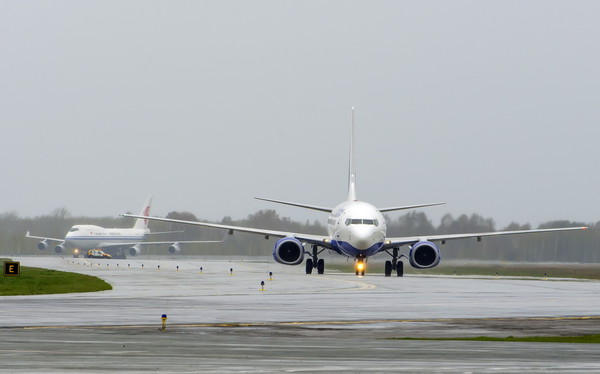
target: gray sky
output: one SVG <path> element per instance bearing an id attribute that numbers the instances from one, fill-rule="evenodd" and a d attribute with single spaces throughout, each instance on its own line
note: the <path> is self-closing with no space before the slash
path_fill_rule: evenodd
<path id="1" fill-rule="evenodd" d="M 254 195 L 334 207 L 346 197 L 350 108 L 356 105 L 357 197 L 379 207 L 445 201 L 448 205 L 425 209 L 436 225 L 443 214 L 477 213 L 496 220 L 498 228 L 513 221 L 536 224 L 555 219 L 598 222 L 600 89 L 599 2 L 593 1 L 45 1 L 0 0 L 0 156 L 2 160 L 0 212 L 15 211 L 22 216 L 42 215 L 64 206 L 75 215 L 108 216 L 139 210 L 146 195 L 154 196 L 154 214 L 163 215 L 173 210 L 187 210 L 205 219 L 240 218 L 263 208 L 276 208 L 281 215 L 300 220 L 326 219 L 327 215 L 253 200 Z"/>

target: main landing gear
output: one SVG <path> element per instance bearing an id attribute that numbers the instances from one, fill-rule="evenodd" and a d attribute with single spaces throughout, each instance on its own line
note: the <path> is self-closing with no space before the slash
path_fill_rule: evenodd
<path id="1" fill-rule="evenodd" d="M 316 267 L 318 274 L 324 274 L 325 263 L 323 259 L 318 259 L 318 255 L 325 250 L 318 251 L 318 245 L 312 245 L 312 254 L 308 253 L 311 257 L 306 260 L 306 274 L 312 274 L 313 269 Z"/>
<path id="2" fill-rule="evenodd" d="M 393 253 L 389 253 L 386 249 L 386 252 L 392 256 L 392 261 L 389 261 L 389 260 L 385 262 L 385 276 L 387 277 L 391 276 L 392 272 L 396 271 L 398 277 L 402 277 L 403 275 L 403 262 L 399 260 L 398 251 L 399 253 L 399 248 L 393 248 Z"/>

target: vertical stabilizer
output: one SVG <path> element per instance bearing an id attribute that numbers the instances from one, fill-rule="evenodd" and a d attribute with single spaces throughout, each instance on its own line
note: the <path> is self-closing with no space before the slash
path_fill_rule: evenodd
<path id="1" fill-rule="evenodd" d="M 144 204 L 140 213 L 141 216 L 149 216 L 151 207 L 152 198 L 150 195 L 146 200 Z M 148 220 L 146 219 L 142 219 L 138 218 L 135 222 L 133 228 L 136 229 L 147 229 L 148 225 Z"/>
<path id="2" fill-rule="evenodd" d="M 357 201 L 356 194 L 355 184 L 356 170 L 355 160 L 354 141 L 354 107 L 352 107 L 351 135 L 350 138 L 350 145 L 348 181 L 348 201 Z"/>

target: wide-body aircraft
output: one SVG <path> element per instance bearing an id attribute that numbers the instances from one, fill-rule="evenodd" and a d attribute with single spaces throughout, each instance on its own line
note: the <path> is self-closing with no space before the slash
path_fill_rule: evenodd
<path id="1" fill-rule="evenodd" d="M 573 227 L 546 229 L 439 235 L 426 235 L 407 237 L 386 237 L 386 222 L 382 213 L 438 205 L 445 203 L 433 203 L 385 208 L 379 209 L 372 205 L 357 199 L 355 179 L 356 175 L 354 144 L 354 108 L 352 108 L 352 115 L 347 200 L 333 208 L 261 198 L 256 199 L 330 213 L 327 222 L 328 235 L 316 235 L 228 225 L 153 217 L 142 217 L 151 220 L 169 222 L 224 229 L 231 234 L 235 231 L 263 235 L 267 240 L 270 236 L 281 238 L 274 244 L 273 257 L 279 263 L 289 265 L 301 265 L 306 255 L 306 273 L 310 274 L 316 268 L 319 274 L 324 274 L 325 262 L 318 256 L 326 249 L 351 258 L 355 259 L 355 275 L 365 275 L 367 258 L 381 252 L 387 252 L 392 258 L 385 263 L 385 275 L 389 276 L 395 271 L 398 277 L 403 275 L 403 263 L 400 258 L 407 258 L 411 266 L 418 269 L 432 268 L 440 264 L 441 254 L 437 243 L 445 244 L 449 240 L 475 238 L 479 241 L 484 237 L 576 230 L 583 230 L 587 227 Z M 409 246 L 408 255 L 399 255 L 402 246 Z M 140 215 L 122 214 L 127 217 L 142 218 Z M 307 251 L 304 245 L 310 245 L 313 250 Z"/>
<path id="2" fill-rule="evenodd" d="M 142 246 L 151 245 L 169 244 L 168 251 L 172 254 L 177 253 L 181 251 L 181 245 L 185 243 L 212 243 L 217 241 L 143 241 L 150 235 L 165 234 L 173 232 L 152 233 L 148 227 L 148 222 L 147 217 L 150 213 L 152 197 L 148 197 L 145 202 L 139 215 L 132 228 L 105 228 L 94 225 L 73 225 L 63 239 L 35 236 L 30 235 L 30 231 L 26 233 L 26 237 L 41 240 L 37 245 L 38 249 L 43 251 L 50 247 L 51 242 L 57 243 L 54 247 L 55 253 L 60 254 L 71 249 L 74 255 L 85 254 L 88 250 L 95 249 L 101 249 L 109 253 L 115 258 L 125 258 L 127 253 L 131 256 L 136 256 L 142 254 Z"/>

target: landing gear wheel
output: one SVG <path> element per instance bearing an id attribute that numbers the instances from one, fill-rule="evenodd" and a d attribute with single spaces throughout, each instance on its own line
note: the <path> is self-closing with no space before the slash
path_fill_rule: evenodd
<path id="1" fill-rule="evenodd" d="M 318 274 L 324 274 L 324 270 L 325 266 L 324 261 L 323 259 L 319 259 L 317 262 L 317 268 Z"/>
<path id="2" fill-rule="evenodd" d="M 313 266 L 313 260 L 309 258 L 309 259 L 306 260 L 306 274 L 312 274 Z"/>
<path id="3" fill-rule="evenodd" d="M 396 268 L 397 276 L 399 277 L 403 277 L 403 262 L 398 260 Z"/>
<path id="4" fill-rule="evenodd" d="M 385 277 L 390 277 L 393 269 L 392 268 L 392 262 L 390 261 L 386 261 L 385 264 Z"/>

